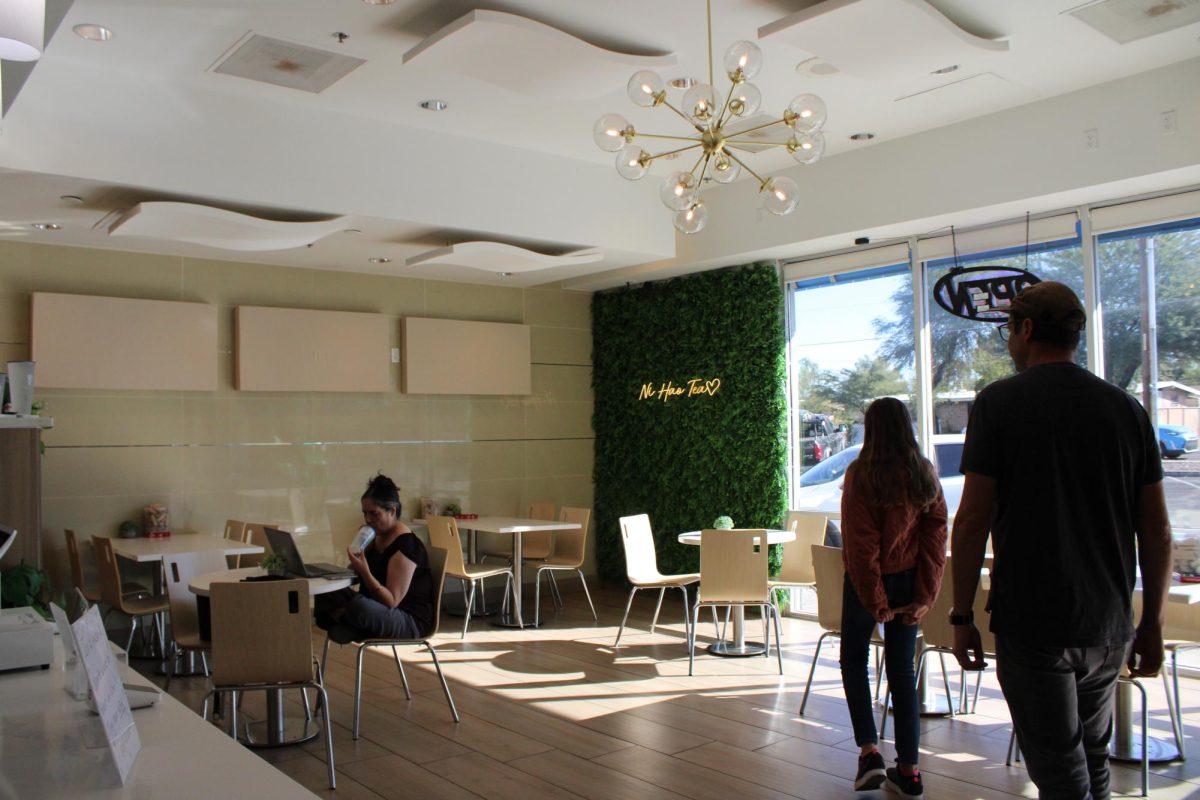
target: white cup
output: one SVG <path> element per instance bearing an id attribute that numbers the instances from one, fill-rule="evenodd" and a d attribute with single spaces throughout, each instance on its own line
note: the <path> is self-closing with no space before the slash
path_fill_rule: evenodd
<path id="1" fill-rule="evenodd" d="M 351 552 L 360 553 L 367 547 L 376 535 L 375 529 L 367 525 L 363 525 L 358 530 L 350 547 Z"/>
<path id="2" fill-rule="evenodd" d="M 34 373 L 35 361 L 11 361 L 7 363 L 9 387 L 13 413 L 19 416 L 27 416 L 31 415 L 34 387 Z"/>

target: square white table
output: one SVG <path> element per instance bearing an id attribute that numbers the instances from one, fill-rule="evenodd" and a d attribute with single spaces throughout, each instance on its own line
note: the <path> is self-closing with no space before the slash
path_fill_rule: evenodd
<path id="1" fill-rule="evenodd" d="M 127 539 L 115 537 L 111 539 L 113 550 L 118 556 L 140 563 L 157 561 L 161 562 L 166 555 L 179 555 L 203 552 L 220 552 L 225 555 L 261 554 L 265 552 L 261 546 L 206 534 L 175 534 L 164 538 L 145 538 L 141 537 Z"/>

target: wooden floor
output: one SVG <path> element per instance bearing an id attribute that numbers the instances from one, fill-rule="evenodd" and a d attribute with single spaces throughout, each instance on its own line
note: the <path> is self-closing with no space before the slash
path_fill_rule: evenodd
<path id="1" fill-rule="evenodd" d="M 566 608 L 539 630 L 510 630 L 474 620 L 466 640 L 458 639 L 458 620 L 447 618 L 437 647 L 463 721 L 453 724 L 427 653 L 414 647 L 400 649 L 414 696 L 407 701 L 389 651 L 367 653 L 361 739 L 352 741 L 353 648 L 332 647 L 326 683 L 330 689 L 338 789 L 328 790 L 323 741 L 319 738 L 304 745 L 256 752 L 317 794 L 352 800 L 356 798 L 574 798 L 806 798 L 851 798 L 857 752 L 840 686 L 836 642 L 822 651 L 805 717 L 797 714 L 819 629 L 812 621 L 784 620 L 784 677 L 777 675 L 775 658 L 723 659 L 699 652 L 695 677 L 688 677 L 679 600 L 663 609 L 667 628 L 648 634 L 654 595 L 640 592 L 619 650 L 611 647 L 625 598 L 624 591 L 596 591 L 600 621 L 594 624 L 580 595 L 566 594 Z M 927 797 L 955 800 L 1037 795 L 1023 767 L 1003 765 L 1011 726 L 993 671 L 987 671 L 977 713 L 952 719 L 928 718 L 922 724 L 921 759 Z M 1151 790 L 1153 798 L 1200 798 L 1200 681 L 1183 680 L 1185 723 L 1193 760 L 1153 767 Z M 1154 734 L 1171 736 L 1162 683 L 1148 680 Z M 176 679 L 170 693 L 197 709 L 206 684 L 204 678 Z M 1114 792 L 1132 796 L 1139 792 L 1138 774 L 1132 767 L 1114 766 Z M 241 715 L 261 719 L 263 701 L 248 696 Z M 300 714 L 298 692 L 291 693 L 289 713 Z M 701 625 L 701 641 L 713 636 L 712 623 Z M 891 741 L 884 742 L 884 758 L 894 759 Z M 314 644 L 318 654 L 325 637 L 315 631 Z M 942 686 L 935 667 L 933 686 Z"/>

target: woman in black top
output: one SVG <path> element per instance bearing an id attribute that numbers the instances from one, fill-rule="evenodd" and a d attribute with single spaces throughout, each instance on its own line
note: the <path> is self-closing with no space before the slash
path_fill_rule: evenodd
<path id="1" fill-rule="evenodd" d="M 361 581 L 358 592 L 349 589 L 318 596 L 316 600 L 316 622 L 335 642 L 344 643 L 374 638 L 420 638 L 433 630 L 434 588 L 425 545 L 399 518 L 401 511 L 398 489 L 389 477 L 378 475 L 370 481 L 361 499 L 361 507 L 365 522 L 376 531 L 376 536 L 362 553 L 348 552 L 351 569 L 357 573 Z"/>

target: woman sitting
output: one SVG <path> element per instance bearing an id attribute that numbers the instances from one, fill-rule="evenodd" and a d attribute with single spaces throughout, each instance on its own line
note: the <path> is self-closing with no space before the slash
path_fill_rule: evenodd
<path id="1" fill-rule="evenodd" d="M 389 477 L 378 475 L 371 480 L 361 499 L 361 508 L 365 523 L 375 530 L 376 536 L 361 553 L 348 548 L 350 566 L 361 580 L 358 592 L 348 589 L 317 596 L 315 618 L 319 627 L 329 632 L 330 639 L 341 644 L 368 639 L 419 639 L 433 629 L 435 602 L 433 581 L 425 545 L 399 518 L 401 511 L 398 488 Z"/>

